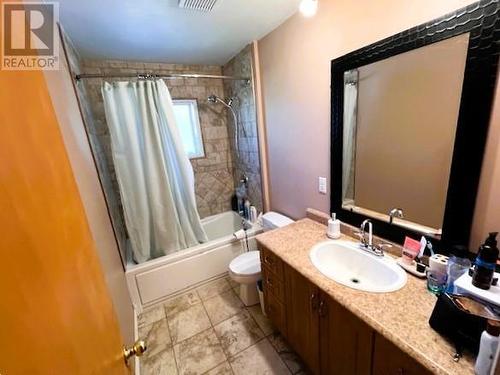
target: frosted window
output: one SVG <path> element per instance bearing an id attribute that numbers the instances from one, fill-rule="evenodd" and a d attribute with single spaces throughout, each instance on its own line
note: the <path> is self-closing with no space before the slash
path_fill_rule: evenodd
<path id="1" fill-rule="evenodd" d="M 205 156 L 197 106 L 196 100 L 188 99 L 184 100 L 173 100 L 174 107 L 174 111 L 181 136 L 184 148 L 187 153 L 189 158 L 196 158 Z"/>

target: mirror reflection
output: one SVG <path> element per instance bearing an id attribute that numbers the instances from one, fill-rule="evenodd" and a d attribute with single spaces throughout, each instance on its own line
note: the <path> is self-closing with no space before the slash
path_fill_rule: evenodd
<path id="1" fill-rule="evenodd" d="M 410 228 L 432 235 L 440 236 L 443 220 L 459 109 L 469 36 L 464 34 L 344 72 L 343 153 L 342 195 L 343 208 Z"/>

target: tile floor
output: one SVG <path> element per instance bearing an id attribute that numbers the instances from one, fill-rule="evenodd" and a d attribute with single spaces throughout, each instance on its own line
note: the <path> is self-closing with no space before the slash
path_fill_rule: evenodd
<path id="1" fill-rule="evenodd" d="M 214 375 L 233 374 L 237 375 L 290 374 L 307 374 L 300 359 L 289 347 L 279 333 L 275 331 L 268 320 L 261 312 L 260 305 L 245 307 L 239 298 L 235 283 L 225 277 L 208 283 L 179 295 L 146 310 L 138 317 L 139 329 L 139 336 L 147 341 L 148 349 L 141 359 L 141 375 L 178 375 L 209 374 Z"/>

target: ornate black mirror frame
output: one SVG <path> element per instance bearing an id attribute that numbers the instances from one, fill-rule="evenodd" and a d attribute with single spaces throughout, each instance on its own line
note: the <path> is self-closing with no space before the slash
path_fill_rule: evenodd
<path id="1" fill-rule="evenodd" d="M 446 252 L 452 244 L 468 245 L 480 175 L 495 91 L 500 43 L 499 0 L 483 0 L 460 9 L 429 22 L 407 30 L 333 60 L 331 64 L 331 211 L 336 212 L 339 219 L 353 225 L 358 225 L 368 217 L 342 208 L 343 106 L 344 72 L 371 63 L 427 45 L 466 33 L 470 34 L 461 99 L 445 209 L 441 240 L 435 244 Z M 370 217 L 374 223 L 375 233 L 390 240 L 401 243 L 408 234 L 418 239 L 421 234 Z"/>

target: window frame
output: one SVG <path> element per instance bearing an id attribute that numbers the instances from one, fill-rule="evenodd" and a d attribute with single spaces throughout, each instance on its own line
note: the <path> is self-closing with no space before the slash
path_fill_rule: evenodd
<path id="1" fill-rule="evenodd" d="M 195 130 L 198 132 L 201 143 L 201 153 L 191 157 L 188 154 L 188 158 L 191 160 L 201 159 L 206 158 L 205 146 L 205 142 L 201 124 L 201 119 L 199 114 L 198 105 L 198 100 L 195 98 L 172 98 L 173 106 L 177 103 L 181 103 L 194 104 L 194 117 L 196 121 L 195 125 L 197 129 Z M 175 109 L 174 114 L 175 116 Z M 177 125 L 180 126 L 180 124 Z M 176 120 L 177 122 L 177 117 Z"/>

